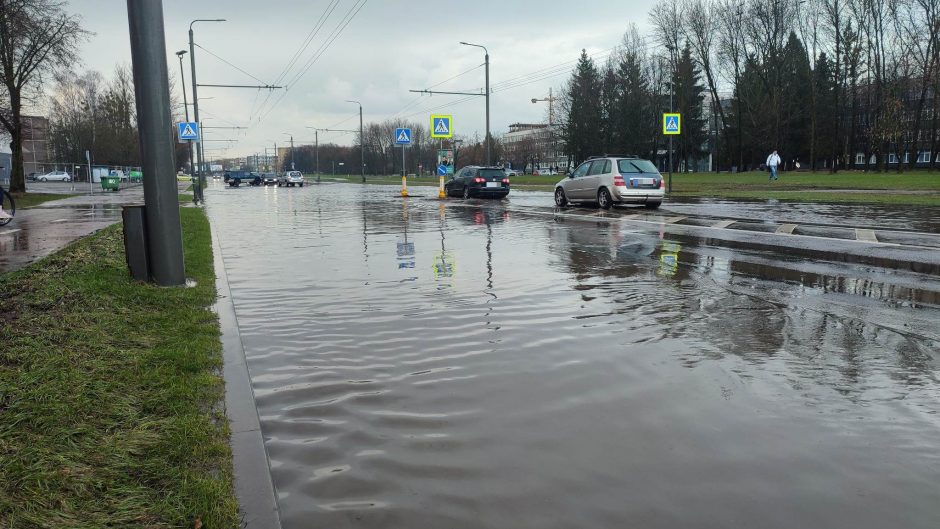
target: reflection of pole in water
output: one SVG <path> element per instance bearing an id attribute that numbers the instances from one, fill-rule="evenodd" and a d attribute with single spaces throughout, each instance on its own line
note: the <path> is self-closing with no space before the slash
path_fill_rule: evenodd
<path id="1" fill-rule="evenodd" d="M 487 219 L 487 242 L 486 246 L 487 260 L 487 281 L 488 289 L 492 290 L 493 286 L 493 277 L 492 254 L 492 223 Z M 497 297 L 493 292 L 488 292 L 495 300 Z"/>
<path id="2" fill-rule="evenodd" d="M 366 205 L 364 201 L 359 205 L 361 206 L 362 216 L 363 242 L 363 249 L 364 259 L 366 263 L 368 260 L 368 252 L 367 229 L 367 224 Z"/>

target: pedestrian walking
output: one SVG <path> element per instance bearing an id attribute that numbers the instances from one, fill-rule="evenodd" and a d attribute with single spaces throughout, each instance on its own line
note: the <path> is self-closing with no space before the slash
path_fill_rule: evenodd
<path id="1" fill-rule="evenodd" d="M 766 164 L 770 172 L 769 181 L 778 179 L 777 171 L 778 167 L 782 160 L 775 149 L 767 158 Z"/>

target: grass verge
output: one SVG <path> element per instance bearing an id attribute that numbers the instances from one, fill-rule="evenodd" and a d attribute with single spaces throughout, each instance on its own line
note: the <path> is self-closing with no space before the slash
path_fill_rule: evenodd
<path id="1" fill-rule="evenodd" d="M 121 225 L 115 225 L 77 242 L 37 264 L 0 277 L 0 528 L 194 527 L 197 517 L 207 527 L 236 528 L 238 508 L 234 497 L 227 422 L 221 405 L 223 397 L 222 359 L 217 318 L 210 308 L 216 296 L 209 224 L 201 209 L 181 208 L 187 275 L 198 282 L 194 288 L 160 288 L 131 280 L 124 261 Z"/>
<path id="2" fill-rule="evenodd" d="M 59 194 L 37 193 L 14 193 L 13 195 L 17 209 L 23 209 L 35 206 L 50 201 L 63 199 L 72 197 L 77 195 L 71 194 Z"/>

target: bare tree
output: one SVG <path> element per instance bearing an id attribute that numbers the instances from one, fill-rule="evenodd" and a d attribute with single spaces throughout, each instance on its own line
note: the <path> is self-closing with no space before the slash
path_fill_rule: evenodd
<path id="1" fill-rule="evenodd" d="M 10 188 L 14 192 L 25 192 L 25 182 L 22 140 L 23 136 L 22 114 L 24 103 L 30 99 L 42 83 L 43 77 L 58 67 L 77 62 L 77 45 L 88 33 L 81 28 L 79 18 L 64 11 L 64 2 L 56 0 L 0 0 L 0 80 L 5 88 L 0 95 L 0 122 L 11 137 L 12 163 Z"/>

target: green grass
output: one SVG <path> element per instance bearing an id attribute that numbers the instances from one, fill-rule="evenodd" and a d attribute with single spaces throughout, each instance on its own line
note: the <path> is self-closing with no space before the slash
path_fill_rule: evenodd
<path id="1" fill-rule="evenodd" d="M 218 321 L 210 308 L 216 296 L 208 219 L 200 209 L 182 208 L 181 212 L 187 275 L 198 283 L 194 288 L 161 288 L 132 281 L 125 266 L 121 225 L 112 226 L 20 271 L 0 276 L 0 528 L 192 527 L 198 517 L 208 529 L 237 527 L 237 506 L 234 498 L 227 422 L 221 405 L 224 391 Z"/>
<path id="2" fill-rule="evenodd" d="M 804 172 L 781 172 L 779 180 L 770 183 L 766 172 L 736 173 L 674 173 L 672 197 L 713 197 L 755 200 L 775 199 L 789 201 L 837 203 L 861 203 L 940 206 L 940 172 L 913 171 L 902 173 L 881 173 L 841 172 L 833 175 L 822 171 L 816 173 Z M 564 176 L 545 176 L 522 175 L 509 178 L 516 189 L 551 191 Z M 400 185 L 400 176 L 367 176 L 367 184 L 388 185 Z M 438 177 L 408 178 L 408 186 L 438 186 Z M 360 175 L 322 175 L 324 181 L 360 182 Z M 308 175 L 308 181 L 315 180 L 315 176 Z M 845 190 L 856 191 L 851 193 L 841 192 Z"/>
<path id="3" fill-rule="evenodd" d="M 23 209 L 35 206 L 50 201 L 63 199 L 75 196 L 74 194 L 59 194 L 37 193 L 14 193 L 13 195 L 17 209 Z"/>

